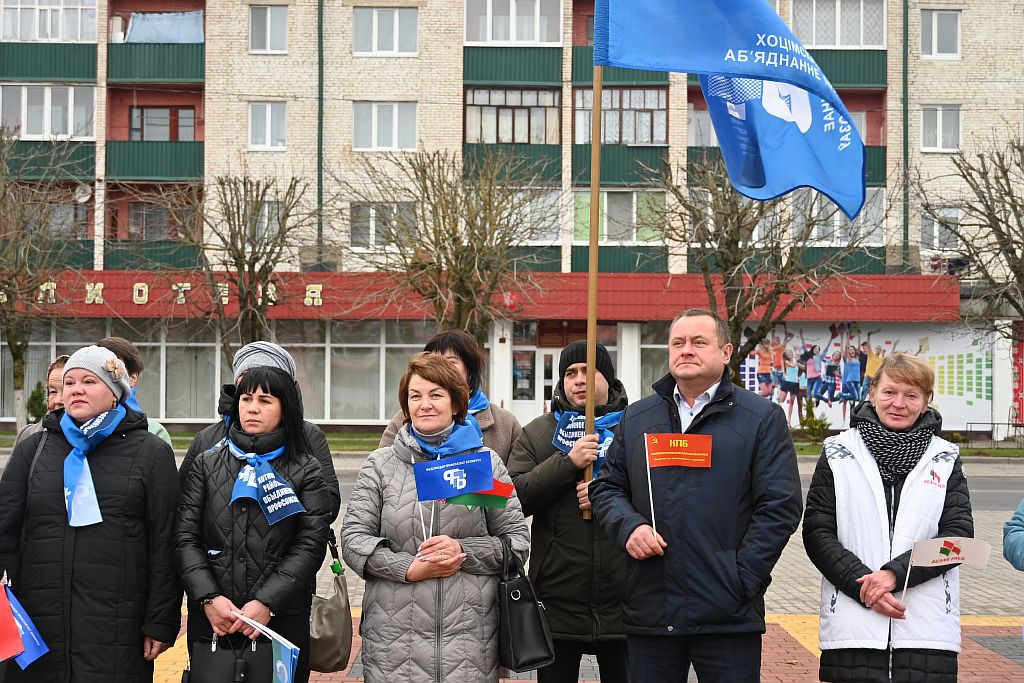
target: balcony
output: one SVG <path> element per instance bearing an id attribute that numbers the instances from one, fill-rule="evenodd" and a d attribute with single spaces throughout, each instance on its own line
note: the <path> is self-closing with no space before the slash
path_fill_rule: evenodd
<path id="1" fill-rule="evenodd" d="M 605 67 L 603 71 L 603 84 L 607 86 L 667 86 L 669 82 L 668 72 L 640 70 L 615 67 Z M 572 57 L 572 81 L 574 85 L 591 85 L 593 81 L 593 46 L 574 46 Z"/>
<path id="2" fill-rule="evenodd" d="M 540 175 L 539 179 L 543 182 L 559 183 L 561 179 L 561 147 L 557 145 L 505 144 L 472 144 L 466 143 L 463 147 L 464 169 L 467 174 L 472 172 L 475 163 L 489 152 L 497 154 L 513 154 L 522 158 L 528 169 Z"/>
<path id="3" fill-rule="evenodd" d="M 92 180 L 95 176 L 95 142 L 62 141 L 58 142 L 40 141 L 19 141 L 14 146 L 13 154 L 8 159 L 10 175 L 25 180 L 61 178 L 69 180 Z"/>
<path id="4" fill-rule="evenodd" d="M 507 84 L 527 86 L 561 86 L 562 47 L 464 47 L 464 83 L 486 85 Z"/>
<path id="5" fill-rule="evenodd" d="M 667 146 L 601 145 L 601 186 L 653 185 L 651 175 L 656 173 L 665 165 L 665 156 L 668 150 Z M 574 184 L 589 184 L 591 173 L 591 144 L 580 145 L 573 145 L 572 176 Z"/>
<path id="6" fill-rule="evenodd" d="M 667 249 L 662 246 L 598 246 L 598 272 L 635 273 L 668 273 Z M 587 272 L 589 267 L 589 246 L 573 246 L 571 253 L 571 272 Z"/>
<path id="7" fill-rule="evenodd" d="M 202 180 L 204 173 L 204 142 L 115 141 L 107 142 L 107 178 L 113 180 L 180 182 Z"/>
<path id="8" fill-rule="evenodd" d="M 205 67 L 204 63 L 205 43 L 171 44 L 139 43 L 110 43 L 108 47 L 108 83 L 203 83 L 205 79 Z"/>
<path id="9" fill-rule="evenodd" d="M 200 267 L 200 254 L 196 247 L 173 240 L 131 241 L 109 240 L 105 243 L 104 265 L 107 270 L 135 270 L 194 269 Z"/>
<path id="10" fill-rule="evenodd" d="M 33 82 L 95 83 L 97 79 L 97 45 L 93 43 L 6 43 L 0 43 L 0 80 L 7 82 L 27 81 Z"/>

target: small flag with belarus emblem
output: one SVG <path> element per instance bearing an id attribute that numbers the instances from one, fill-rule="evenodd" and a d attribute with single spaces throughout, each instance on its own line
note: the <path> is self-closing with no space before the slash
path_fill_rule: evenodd
<path id="1" fill-rule="evenodd" d="M 939 566 L 954 563 L 964 564 L 984 568 L 987 564 L 992 547 L 985 541 L 973 538 L 946 537 L 916 541 L 912 550 L 910 566 Z"/>

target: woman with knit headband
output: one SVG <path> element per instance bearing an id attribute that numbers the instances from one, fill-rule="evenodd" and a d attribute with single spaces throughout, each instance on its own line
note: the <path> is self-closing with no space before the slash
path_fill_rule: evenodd
<path id="1" fill-rule="evenodd" d="M 237 382 L 226 438 L 195 458 L 184 483 L 175 529 L 175 557 L 188 598 L 188 644 L 190 652 L 217 637 L 222 647 L 239 650 L 251 640 L 260 639 L 270 667 L 270 642 L 232 613 L 237 612 L 276 631 L 301 649 L 293 682 L 304 683 L 309 677 L 309 624 L 314 578 L 324 556 L 331 510 L 320 462 L 310 453 L 303 432 L 302 412 L 294 381 L 287 373 L 271 367 L 255 367 L 247 371 Z"/>
<path id="2" fill-rule="evenodd" d="M 63 366 L 63 408 L 47 414 L 41 431 L 18 443 L 0 482 L 0 569 L 6 570 L 12 591 L 34 623 L 49 651 L 31 663 L 4 662 L 7 682 L 136 683 L 153 681 L 153 660 L 174 642 L 180 626 L 181 589 L 173 564 L 172 527 L 179 492 L 171 447 L 147 430 L 147 419 L 124 405 L 130 391 L 125 365 L 109 350 L 92 345 L 75 352 Z"/>
<path id="3" fill-rule="evenodd" d="M 934 370 L 921 360 L 898 352 L 884 360 L 870 386 L 869 401 L 861 402 L 851 414 L 851 429 L 826 440 L 809 489 L 803 526 L 803 539 L 807 555 L 823 575 L 820 617 L 820 680 L 835 683 L 886 683 L 902 681 L 956 683 L 960 642 L 958 566 L 908 567 L 914 541 L 940 537 L 973 537 L 973 525 L 969 493 L 957 447 L 938 436 L 942 417 L 929 405 L 934 385 Z M 909 600 L 902 592 L 909 568 Z"/>

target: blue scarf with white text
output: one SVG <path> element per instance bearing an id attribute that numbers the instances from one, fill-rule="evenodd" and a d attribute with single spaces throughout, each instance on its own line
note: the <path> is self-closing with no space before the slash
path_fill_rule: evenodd
<path id="1" fill-rule="evenodd" d="M 114 432 L 125 416 L 127 411 L 120 402 L 116 407 L 87 421 L 79 427 L 66 411 L 59 422 L 65 437 L 72 446 L 72 451 L 65 457 L 63 469 L 64 492 L 69 523 L 73 527 L 80 527 L 99 523 L 103 520 L 88 462 L 87 456 L 110 435 Z"/>
<path id="2" fill-rule="evenodd" d="M 306 512 L 291 484 L 276 472 L 269 462 L 285 453 L 285 445 L 264 454 L 247 453 L 228 438 L 227 446 L 232 456 L 247 463 L 239 473 L 233 488 L 230 504 L 241 498 L 250 498 L 257 501 L 269 524 L 273 525 L 289 516 Z"/>

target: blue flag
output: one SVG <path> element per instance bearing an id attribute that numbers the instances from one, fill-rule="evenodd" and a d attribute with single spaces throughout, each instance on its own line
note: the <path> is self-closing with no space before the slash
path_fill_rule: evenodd
<path id="1" fill-rule="evenodd" d="M 769 4 L 763 0 L 595 0 L 594 64 L 649 70 L 663 70 L 698 74 L 729 176 L 737 191 L 758 201 L 776 198 L 800 187 L 812 187 L 831 199 L 852 221 L 860 211 L 865 201 L 864 146 L 842 101 L 812 57 Z"/>
<path id="2" fill-rule="evenodd" d="M 38 630 L 7 584 L 3 585 L 18 629 L 22 639 L 24 650 L 20 655 L 16 656 L 15 660 L 24 671 L 30 664 L 49 652 L 49 648 L 43 640 Z"/>
<path id="3" fill-rule="evenodd" d="M 471 453 L 414 463 L 414 474 L 417 490 L 418 501 L 440 500 L 463 494 L 489 490 L 493 483 L 493 473 L 491 461 L 491 451 L 486 449 Z"/>
<path id="4" fill-rule="evenodd" d="M 290 644 L 286 644 L 275 638 L 272 638 L 273 647 L 274 673 L 274 683 L 290 683 L 293 681 L 299 657 L 299 648 Z"/>

